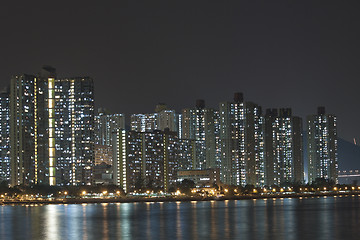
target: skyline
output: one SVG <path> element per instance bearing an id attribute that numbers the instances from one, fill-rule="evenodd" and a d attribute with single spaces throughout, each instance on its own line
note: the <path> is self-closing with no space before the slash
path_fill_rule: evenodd
<path id="1" fill-rule="evenodd" d="M 88 4 L 73 3 L 71 7 L 55 3 L 49 12 L 48 6 L 35 3 L 27 3 L 17 6 L 13 3 L 4 3 L 1 24 L 3 32 L 0 44 L 5 47 L 0 62 L 0 89 L 4 88 L 14 74 L 31 73 L 45 64 L 51 65 L 66 76 L 89 76 L 94 78 L 96 108 L 103 107 L 115 113 L 144 113 L 153 112 L 155 105 L 162 101 L 178 112 L 183 108 L 194 106 L 196 99 L 204 99 L 208 107 L 218 108 L 218 102 L 231 101 L 233 92 L 243 92 L 245 100 L 255 102 L 265 109 L 292 107 L 294 115 L 304 118 L 315 113 L 318 106 L 325 106 L 328 112 L 337 116 L 339 121 L 338 128 L 339 137 L 349 141 L 360 136 L 360 127 L 357 123 L 360 113 L 347 106 L 357 101 L 358 58 L 359 50 L 356 46 L 360 39 L 358 32 L 354 31 L 360 22 L 355 4 L 330 2 L 324 3 L 285 3 L 281 4 L 231 3 L 219 5 L 210 3 L 203 5 L 199 2 L 190 4 L 164 3 L 121 3 L 117 5 L 99 6 Z"/>

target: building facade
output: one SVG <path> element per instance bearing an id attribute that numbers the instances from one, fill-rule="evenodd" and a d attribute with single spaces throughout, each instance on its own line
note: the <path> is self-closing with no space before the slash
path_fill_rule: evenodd
<path id="1" fill-rule="evenodd" d="M 178 138 L 176 132 L 164 131 L 157 130 L 150 132 L 125 131 L 119 129 L 114 135 L 114 141 L 117 143 L 113 145 L 114 152 L 113 160 L 114 184 L 122 186 L 125 192 L 130 192 L 139 189 L 161 190 L 167 192 L 172 184 L 176 183 L 176 172 L 178 169 Z"/>
<path id="2" fill-rule="evenodd" d="M 307 132 L 308 154 L 308 183 L 314 182 L 317 178 L 321 178 L 325 179 L 330 180 L 336 183 L 338 182 L 338 174 L 337 141 L 337 121 L 336 116 L 330 114 L 326 114 L 324 107 L 319 107 L 317 115 L 311 115 L 307 117 Z"/>
<path id="3" fill-rule="evenodd" d="M 91 184 L 92 168 L 94 160 L 93 148 L 94 142 L 94 103 L 93 80 L 87 77 L 81 78 L 56 79 L 56 73 L 54 68 L 45 66 L 37 76 L 23 74 L 15 76 L 11 79 L 10 90 L 10 129 L 11 185 L 28 184 L 66 185 Z"/>
<path id="4" fill-rule="evenodd" d="M 10 100 L 9 93 L 9 89 L 4 90 L 6 91 L 0 93 L 0 182 L 5 181 L 9 181 L 10 179 L 10 111 L 9 106 Z"/>
<path id="5" fill-rule="evenodd" d="M 223 102 L 219 104 L 220 124 L 221 161 L 221 179 L 223 183 L 230 185 L 241 185 L 245 186 L 247 184 L 246 179 L 245 143 L 245 106 L 242 93 L 235 93 L 233 102 Z"/>
<path id="6" fill-rule="evenodd" d="M 302 139 L 302 123 L 301 118 L 292 116 L 292 112 L 290 108 L 284 108 L 282 109 L 267 109 L 265 117 L 265 140 L 266 156 L 265 160 L 266 168 L 266 185 L 274 185 L 281 186 L 288 183 L 295 183 L 293 182 L 303 183 L 304 179 Z"/>

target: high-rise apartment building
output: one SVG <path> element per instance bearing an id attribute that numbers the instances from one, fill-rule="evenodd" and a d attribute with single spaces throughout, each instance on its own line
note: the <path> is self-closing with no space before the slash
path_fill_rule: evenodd
<path id="1" fill-rule="evenodd" d="M 307 133 L 308 155 L 308 182 L 310 183 L 314 181 L 318 178 L 322 178 L 324 179 L 331 180 L 337 184 L 337 171 L 338 167 L 337 158 L 337 121 L 336 116 L 330 114 L 326 114 L 324 107 L 319 107 L 317 115 L 312 115 L 307 117 Z"/>
<path id="2" fill-rule="evenodd" d="M 116 134 L 114 134 L 114 155 L 113 159 L 114 183 L 123 187 L 124 191 L 128 192 L 133 190 L 140 185 L 144 188 L 160 189 L 158 190 L 168 191 L 171 184 L 172 184 L 177 180 L 176 171 L 178 168 L 178 140 L 177 133 L 168 131 L 161 131 L 157 130 L 150 132 L 125 131 L 119 129 Z"/>
<path id="3" fill-rule="evenodd" d="M 266 185 L 276 185 L 280 186 L 287 183 L 299 182 L 303 182 L 303 172 L 302 137 L 302 123 L 301 118 L 292 116 L 292 112 L 290 108 L 285 108 L 281 109 L 267 109 L 265 117 L 265 146 L 266 154 L 265 158 L 266 170 Z"/>
<path id="4" fill-rule="evenodd" d="M 47 92 L 44 92 L 44 82 L 32 75 L 23 74 L 15 76 L 11 79 L 10 88 L 10 145 L 11 185 L 28 184 L 40 183 L 41 181 L 45 180 L 45 174 L 48 173 L 48 165 L 45 170 L 42 168 L 41 159 L 40 159 L 45 152 L 44 149 L 44 145 L 42 149 L 38 148 L 40 133 L 45 139 L 47 134 L 43 126 L 39 127 L 40 124 L 38 115 L 47 116 L 43 113 L 39 114 L 38 101 L 39 97 L 42 99 Z"/>
<path id="5" fill-rule="evenodd" d="M 182 139 L 194 140 L 194 147 L 195 153 L 193 156 L 194 160 L 193 169 L 201 169 L 214 168 L 219 167 L 220 163 L 219 140 L 219 133 L 220 129 L 219 118 L 219 113 L 215 110 L 209 108 L 205 108 L 205 100 L 196 100 L 196 107 L 191 109 L 189 108 L 182 110 L 182 135 Z"/>
<path id="6" fill-rule="evenodd" d="M 54 109 L 55 113 L 54 118 L 54 130 L 55 150 L 56 148 L 55 157 L 56 175 L 57 183 L 62 185 L 73 184 L 71 185 L 91 184 L 92 180 L 92 168 L 94 164 L 94 141 L 95 137 L 94 132 L 95 127 L 94 122 L 94 87 L 93 80 L 88 77 L 76 77 L 78 78 L 56 79 L 54 82 Z M 53 146 L 49 139 L 49 149 Z M 49 125 L 49 134 L 51 129 L 51 125 Z M 49 103 L 49 111 L 51 110 Z"/>
<path id="7" fill-rule="evenodd" d="M 156 113 L 152 113 L 148 114 L 132 114 L 131 117 L 131 126 L 130 126 L 132 131 L 143 132 L 158 130 L 158 114 Z"/>
<path id="8" fill-rule="evenodd" d="M 246 179 L 245 143 L 245 106 L 242 93 L 235 93 L 233 102 L 223 102 L 219 104 L 220 130 L 221 156 L 221 181 L 226 184 L 235 185 L 241 185 L 245 186 L 247 184 Z"/>
<path id="9" fill-rule="evenodd" d="M 10 111 L 11 185 L 26 184 L 37 184 L 41 183 L 53 185 L 58 184 L 62 185 L 73 184 L 91 184 L 91 170 L 94 160 L 93 148 L 94 142 L 94 97 L 93 80 L 87 77 L 79 78 L 56 79 L 55 69 L 45 66 L 37 76 L 24 74 L 15 76 L 11 79 L 10 90 Z"/>
<path id="10" fill-rule="evenodd" d="M 246 180 L 246 184 L 248 184 L 261 187 L 265 185 L 265 157 L 264 134 L 264 119 L 262 115 L 262 111 L 260 106 L 254 103 L 250 102 L 246 102 L 245 105 L 245 158 Z"/>
<path id="11" fill-rule="evenodd" d="M 95 118 L 96 129 L 95 132 L 95 143 L 101 145 L 113 146 L 112 145 L 112 133 L 118 129 L 125 129 L 125 115 L 123 114 L 113 114 L 101 109 L 99 109 L 97 114 Z"/>
<path id="12" fill-rule="evenodd" d="M 9 97 L 9 89 L 4 90 L 6 91 L 0 93 L 0 182 L 5 181 L 9 181 L 10 179 L 10 124 L 9 126 L 10 120 Z"/>

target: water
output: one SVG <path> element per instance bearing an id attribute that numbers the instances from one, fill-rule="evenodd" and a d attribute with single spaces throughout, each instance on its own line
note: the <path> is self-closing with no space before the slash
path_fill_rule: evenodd
<path id="1" fill-rule="evenodd" d="M 344 196 L 340 197 L 306 198 L 300 199 L 280 199 L 225 201 L 193 202 L 143 203 L 92 204 L 74 205 L 10 206 L 0 206 L 0 239 L 122 239 L 360 239 L 360 196 Z"/>

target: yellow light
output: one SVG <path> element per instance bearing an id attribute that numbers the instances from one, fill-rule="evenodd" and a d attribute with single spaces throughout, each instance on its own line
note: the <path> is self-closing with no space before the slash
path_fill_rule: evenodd
<path id="1" fill-rule="evenodd" d="M 65 190 L 64 195 L 67 195 L 69 193 L 66 191 Z"/>
<path id="2" fill-rule="evenodd" d="M 85 195 L 86 195 L 86 191 L 83 191 L 82 194 Z"/>
<path id="3" fill-rule="evenodd" d="M 107 191 L 103 191 L 103 195 L 106 195 L 107 193 Z"/>
<path id="4" fill-rule="evenodd" d="M 150 194 L 150 191 L 148 190 L 145 192 L 148 194 Z"/>
<path id="5" fill-rule="evenodd" d="M 334 187 L 333 190 L 336 191 L 337 191 L 337 187 Z"/>
<path id="6" fill-rule="evenodd" d="M 352 187 L 352 190 L 355 190 L 355 187 Z"/>
<path id="7" fill-rule="evenodd" d="M 284 192 L 284 189 L 282 188 L 281 187 L 280 192 Z"/>
<path id="8" fill-rule="evenodd" d="M 228 192 L 228 189 L 223 190 L 226 192 Z"/>
<path id="9" fill-rule="evenodd" d="M 271 190 L 274 192 L 276 192 L 276 189 L 274 188 Z"/>
<path id="10" fill-rule="evenodd" d="M 257 193 L 257 190 L 255 189 L 253 189 L 253 193 Z"/>
<path id="11" fill-rule="evenodd" d="M 326 186 L 325 188 L 324 186 L 324 190 L 327 190 Z"/>
<path id="12" fill-rule="evenodd" d="M 115 192 L 119 195 L 120 195 L 120 191 Z"/>

